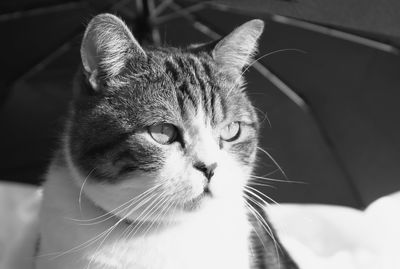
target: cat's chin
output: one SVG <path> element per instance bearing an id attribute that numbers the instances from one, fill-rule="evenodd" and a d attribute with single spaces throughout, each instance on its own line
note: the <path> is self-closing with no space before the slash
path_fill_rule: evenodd
<path id="1" fill-rule="evenodd" d="M 200 208 L 205 202 L 205 200 L 210 199 L 212 199 L 212 194 L 208 188 L 207 188 L 199 195 L 182 204 L 182 210 L 186 212 L 192 212 Z"/>

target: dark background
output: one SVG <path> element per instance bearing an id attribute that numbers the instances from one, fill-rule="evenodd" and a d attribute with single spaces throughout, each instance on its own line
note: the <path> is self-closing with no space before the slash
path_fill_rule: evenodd
<path id="1" fill-rule="evenodd" d="M 362 208 L 377 198 L 400 189 L 400 126 L 399 122 L 400 108 L 400 59 L 396 50 L 397 39 L 375 29 L 370 34 L 366 29 L 343 25 L 331 25 L 324 20 L 319 25 L 384 42 L 392 46 L 390 52 L 302 27 L 278 22 L 273 16 L 274 6 L 264 12 L 263 7 L 255 6 L 257 10 L 225 10 L 206 8 L 191 14 L 202 23 L 221 34 L 226 34 L 245 21 L 255 17 L 265 20 L 266 28 L 259 45 L 259 55 L 285 49 L 298 49 L 306 53 L 290 50 L 273 53 L 259 61 L 296 92 L 307 103 L 307 109 L 298 106 L 266 78 L 252 68 L 246 73 L 249 94 L 258 110 L 262 121 L 261 147 L 270 153 L 284 170 L 289 182 L 265 182 L 275 187 L 262 190 L 279 202 L 324 203 L 346 205 Z M 46 167 L 57 144 L 63 120 L 71 95 L 72 78 L 80 62 L 79 47 L 85 25 L 96 14 L 106 11 L 122 16 L 138 35 L 146 35 L 146 25 L 137 18 L 137 4 L 133 1 L 56 1 L 3 0 L 0 5 L 1 60 L 0 71 L 0 180 L 39 184 Z M 209 37 L 195 30 L 186 18 L 177 17 L 160 25 L 161 40 L 163 44 L 182 46 L 195 42 L 210 41 Z M 286 179 L 269 158 L 260 151 L 257 174 L 279 179 Z M 190 2 L 174 1 L 184 8 L 196 3 Z M 55 10 L 43 12 L 41 8 L 50 6 Z M 166 8 L 162 14 L 170 14 L 173 10 Z M 232 7 L 237 7 L 237 1 L 231 1 Z"/>

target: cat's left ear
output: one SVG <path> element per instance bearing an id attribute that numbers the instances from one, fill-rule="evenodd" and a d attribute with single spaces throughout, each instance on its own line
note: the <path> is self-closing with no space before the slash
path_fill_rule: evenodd
<path id="1" fill-rule="evenodd" d="M 257 50 L 257 42 L 264 29 L 264 21 L 257 19 L 246 22 L 237 28 L 232 32 L 217 43 L 212 52 L 212 56 L 222 70 L 234 76 L 240 75 L 242 69 L 251 62 L 253 56 Z"/>
<path id="2" fill-rule="evenodd" d="M 89 83 L 94 90 L 98 90 L 101 84 L 114 77 L 120 74 L 122 70 L 126 67 L 128 60 L 134 58 L 135 62 L 144 62 L 147 57 L 146 54 L 134 37 L 131 32 L 123 21 L 117 17 L 111 14 L 100 14 L 93 18 L 87 26 L 82 42 L 81 49 L 81 55 L 83 67 L 86 73 Z"/>

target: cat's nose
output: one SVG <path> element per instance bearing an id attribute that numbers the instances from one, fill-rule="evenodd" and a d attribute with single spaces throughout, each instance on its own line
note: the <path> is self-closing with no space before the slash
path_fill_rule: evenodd
<path id="1" fill-rule="evenodd" d="M 214 171 L 217 166 L 217 163 L 214 162 L 214 163 L 207 165 L 203 162 L 197 162 L 193 164 L 194 168 L 198 169 L 200 171 L 204 174 L 207 179 L 208 183 L 209 183 L 211 179 L 214 174 Z"/>

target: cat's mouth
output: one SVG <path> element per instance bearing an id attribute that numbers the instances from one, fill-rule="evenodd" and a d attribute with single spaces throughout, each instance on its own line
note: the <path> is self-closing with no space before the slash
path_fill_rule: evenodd
<path id="1" fill-rule="evenodd" d="M 188 211 L 192 211 L 198 208 L 201 204 L 203 200 L 213 196 L 209 188 L 207 187 L 205 187 L 203 192 L 199 195 L 187 201 L 183 204 L 183 209 Z"/>

